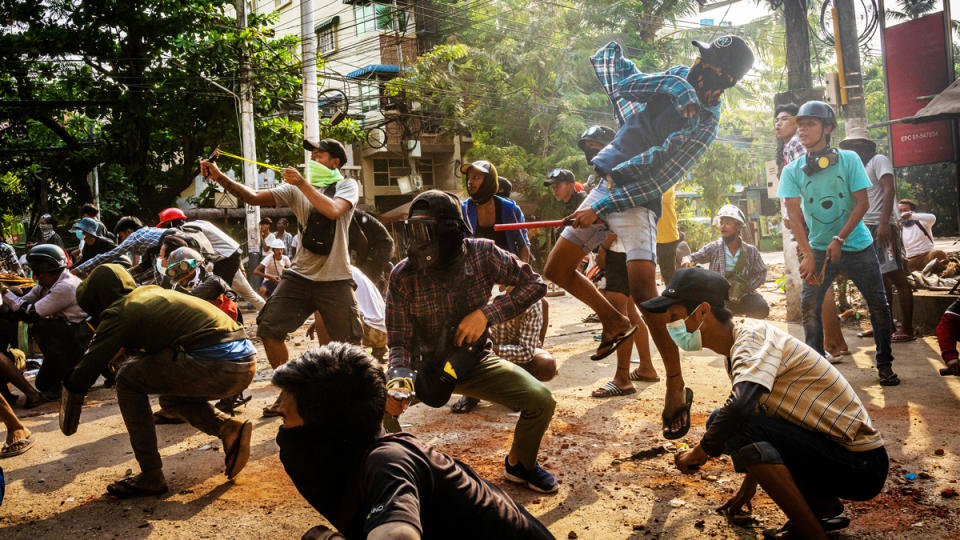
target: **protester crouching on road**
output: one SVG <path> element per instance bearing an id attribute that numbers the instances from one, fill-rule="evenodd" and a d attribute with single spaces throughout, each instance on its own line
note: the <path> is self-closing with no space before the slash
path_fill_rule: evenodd
<path id="1" fill-rule="evenodd" d="M 837 126 L 834 110 L 824 102 L 810 100 L 801 107 L 797 117 L 799 138 L 807 150 L 805 158 L 796 160 L 784 168 L 777 195 L 785 200 L 791 227 L 803 257 L 799 269 L 804 282 L 801 297 L 802 319 L 806 343 L 820 354 L 824 353 L 820 311 L 825 293 L 838 273 L 843 270 L 859 289 L 868 305 L 876 348 L 876 361 L 880 385 L 891 386 L 901 383 L 892 367 L 893 357 L 890 344 L 892 322 L 872 237 L 861 219 L 870 206 L 866 189 L 871 185 L 858 155 L 848 150 L 838 150 L 830 146 L 830 137 Z M 810 229 L 808 234 L 802 225 L 805 220 Z"/>
<path id="2" fill-rule="evenodd" d="M 614 352 L 633 335 L 637 328 L 602 296 L 588 279 L 575 271 L 583 257 L 606 239 L 608 232 L 614 232 L 624 245 L 631 295 L 638 304 L 657 295 L 656 278 L 656 230 L 664 192 L 676 184 L 702 155 L 717 134 L 723 92 L 737 83 L 752 67 L 754 56 L 748 45 L 738 36 L 720 36 L 709 45 L 695 41 L 700 56 L 692 67 L 676 66 L 663 73 L 645 74 L 624 57 L 620 44 L 610 43 L 603 47 L 590 59 L 600 83 L 610 99 L 620 127 L 614 140 L 592 159 L 594 170 L 607 181 L 593 189 L 578 210 L 569 216 L 574 225 L 565 228 L 548 258 L 545 275 L 589 306 L 598 316 L 603 327 L 601 343 L 592 359 L 599 360 Z M 662 316 L 645 314 L 651 334 L 663 359 L 667 376 L 663 414 L 663 437 L 679 439 L 689 431 L 692 391 L 685 388 L 677 349 L 670 340 Z"/>
<path id="3" fill-rule="evenodd" d="M 90 260 L 96 256 L 110 251 L 116 247 L 115 243 L 107 238 L 100 235 L 99 227 L 104 225 L 90 218 L 84 217 L 73 225 L 70 230 L 74 233 L 80 242 L 80 246 L 73 257 L 75 266 Z"/>
<path id="4" fill-rule="evenodd" d="M 473 231 L 473 237 L 491 239 L 499 248 L 514 254 L 523 262 L 530 262 L 530 243 L 525 230 L 495 231 L 494 225 L 501 224 L 524 223 L 523 213 L 519 206 L 511 200 L 496 196 L 499 177 L 495 167 L 490 161 L 480 160 L 472 163 L 464 164 L 460 169 L 466 180 L 466 189 L 470 197 L 461 203 L 463 215 Z"/>
<path id="5" fill-rule="evenodd" d="M 902 230 L 902 237 L 904 245 L 908 268 L 909 272 L 921 271 L 933 260 L 941 261 L 947 259 L 944 250 L 935 249 L 932 233 L 932 229 L 937 219 L 934 214 L 917 212 L 918 204 L 910 199 L 901 199 L 898 205 Z"/>
<path id="6" fill-rule="evenodd" d="M 548 389 L 529 373 L 492 354 L 487 327 L 515 318 L 545 295 L 546 285 L 529 265 L 521 262 L 489 240 L 470 238 L 471 230 L 463 218 L 459 202 L 453 195 L 432 189 L 417 196 L 410 207 L 410 216 L 405 225 L 411 242 L 407 257 L 394 268 L 388 285 L 386 314 L 391 368 L 418 369 L 415 398 L 433 407 L 443 407 L 453 393 L 493 402 L 521 411 L 514 434 L 512 447 L 504 462 L 506 479 L 539 492 L 551 493 L 559 489 L 555 477 L 536 463 L 542 438 L 552 418 L 556 403 Z M 400 431 L 398 417 L 411 401 L 388 396 L 385 427 L 392 432 Z M 494 284 L 512 286 L 513 290 L 489 302 Z"/>
<path id="7" fill-rule="evenodd" d="M 867 501 L 880 493 L 887 477 L 888 459 L 882 438 L 853 387 L 824 357 L 786 332 L 767 323 L 751 319 L 734 320 L 732 313 L 723 307 L 729 286 L 721 275 L 698 267 L 678 270 L 662 295 L 643 304 L 645 310 L 666 313 L 671 339 L 685 351 L 699 351 L 706 347 L 721 355 L 733 388 L 724 406 L 709 417 L 705 434 L 693 449 L 676 454 L 675 464 L 682 473 L 691 474 L 712 457 L 730 454 L 735 471 L 747 474 L 738 493 L 720 509 L 732 515 L 742 514 L 760 485 L 790 520 L 777 533 L 800 538 L 826 538 L 825 530 L 845 527 L 850 520 L 838 517 L 845 509 L 840 499 Z"/>
<path id="8" fill-rule="evenodd" d="M 868 131 L 864 128 L 853 128 L 838 145 L 842 149 L 854 151 L 860 158 L 871 184 L 867 190 L 869 208 L 863 219 L 874 240 L 873 244 L 883 277 L 889 308 L 892 314 L 893 289 L 896 289 L 903 319 L 901 323 L 902 329 L 893 333 L 890 341 L 897 342 L 910 341 L 916 338 L 913 329 L 913 296 L 912 289 L 906 278 L 907 268 L 899 226 L 899 214 L 894 207 L 896 196 L 894 169 L 889 159 L 876 151 L 876 143 L 870 139 Z M 862 337 L 869 337 L 871 332 L 863 332 Z"/>
<path id="9" fill-rule="evenodd" d="M 310 315 L 317 311 L 322 312 L 329 337 L 335 341 L 361 343 L 362 327 L 353 290 L 352 275 L 349 268 L 348 233 L 353 212 L 359 197 L 358 182 L 341 174 L 339 168 L 347 162 L 346 151 L 341 143 L 331 138 L 316 142 L 304 140 L 304 148 L 310 151 L 312 164 L 308 164 L 308 181 L 293 166 L 283 172 L 284 184 L 269 190 L 254 191 L 224 175 L 213 162 L 201 161 L 201 173 L 214 181 L 249 205 L 284 206 L 291 208 L 303 229 L 300 246 L 292 260 L 292 267 L 283 274 L 279 285 L 258 315 L 257 325 L 270 365 L 275 368 L 287 362 L 289 353 L 284 340 L 289 333 L 299 328 Z M 263 410 L 266 416 L 279 416 L 276 404 Z"/>
<path id="10" fill-rule="evenodd" d="M 720 228 L 721 238 L 707 244 L 697 252 L 689 256 L 689 260 L 684 266 L 709 263 L 709 269 L 726 278 L 731 283 L 730 298 L 725 306 L 735 314 L 763 320 L 769 315 L 769 304 L 756 290 L 765 280 L 767 268 L 757 248 L 742 241 L 741 231 L 746 219 L 739 207 L 729 204 L 722 207 L 717 214 L 716 221 Z"/>
<path id="11" fill-rule="evenodd" d="M 36 390 L 25 380 L 8 355 L 0 354 L 0 381 L 13 383 L 27 398 L 25 408 L 31 408 L 59 397 L 61 382 L 80 361 L 94 332 L 87 322 L 87 314 L 77 303 L 76 292 L 81 280 L 66 270 L 67 258 L 62 248 L 49 244 L 41 244 L 32 248 L 26 256 L 38 284 L 22 296 L 14 295 L 4 284 L 0 283 L 3 309 L 12 312 L 16 318 L 31 324 L 31 334 L 42 351 L 44 359 L 35 379 Z"/>
<path id="12" fill-rule="evenodd" d="M 384 539 L 455 538 L 462 539 L 499 538 L 552 539 L 554 535 L 502 490 L 478 476 L 469 466 L 453 459 L 405 433 L 385 434 L 381 427 L 387 393 L 383 372 L 360 348 L 339 342 L 309 351 L 278 368 L 271 381 L 281 389 L 280 409 L 284 419 L 277 435 L 280 460 L 301 496 L 338 530 L 338 534 L 321 525 L 312 528 L 302 537 L 330 539 L 355 538 Z"/>
<path id="13" fill-rule="evenodd" d="M 106 490 L 114 497 L 125 498 L 163 494 L 169 489 L 162 468 L 149 397 L 156 394 L 164 411 L 182 418 L 205 433 L 219 437 L 225 452 L 225 473 L 229 479 L 238 474 L 249 458 L 252 423 L 227 418 L 211 406 L 208 401 L 238 395 L 251 383 L 256 371 L 256 351 L 241 326 L 207 301 L 153 285 L 138 287 L 128 272 L 118 265 L 108 264 L 97 267 L 77 289 L 77 303 L 97 322 L 95 335 L 81 362 L 64 381 L 64 390 L 69 393 L 61 403 L 61 420 L 78 417 L 83 397 L 103 370 L 113 362 L 121 363 L 117 373 L 117 399 L 141 473 L 111 483 Z"/>

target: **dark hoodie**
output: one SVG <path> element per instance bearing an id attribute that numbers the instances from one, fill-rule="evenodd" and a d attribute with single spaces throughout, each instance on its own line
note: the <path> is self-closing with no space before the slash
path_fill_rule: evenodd
<path id="1" fill-rule="evenodd" d="M 68 390 L 84 394 L 94 383 L 99 375 L 122 347 L 129 355 L 140 351 L 151 354 L 165 348 L 181 348 L 188 351 L 246 338 L 243 328 L 216 307 L 201 299 L 155 286 L 137 287 L 131 275 L 121 265 L 106 264 L 96 267 L 77 289 L 77 302 L 97 323 L 95 335 L 84 357 L 64 383 Z"/>

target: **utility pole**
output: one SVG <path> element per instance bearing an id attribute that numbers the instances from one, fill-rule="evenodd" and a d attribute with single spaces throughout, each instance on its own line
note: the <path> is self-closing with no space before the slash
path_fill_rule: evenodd
<path id="1" fill-rule="evenodd" d="M 312 0 L 301 0 L 300 4 L 301 16 L 302 73 L 303 83 L 303 120 L 304 138 L 313 141 L 319 140 L 319 121 L 317 75 L 317 41 L 314 29 L 313 6 Z M 310 152 L 305 150 L 305 164 L 310 158 Z"/>
<path id="2" fill-rule="evenodd" d="M 250 162 L 257 160 L 256 154 L 253 103 L 249 51 L 244 44 L 241 56 L 241 74 L 240 91 L 241 113 L 241 148 L 243 157 L 251 161 L 243 161 L 242 168 L 243 184 L 256 192 L 258 188 L 256 164 Z M 245 205 L 247 248 L 248 254 L 252 251 L 259 252 L 260 242 L 259 228 L 260 212 L 259 206 Z M 236 0 L 235 5 L 238 25 L 241 31 L 246 28 L 247 24 L 245 0 Z"/>
<path id="3" fill-rule="evenodd" d="M 846 91 L 847 101 L 845 106 L 846 130 L 850 130 L 857 127 L 866 128 L 867 124 L 865 103 L 858 43 L 859 37 L 856 25 L 856 18 L 853 0 L 834 0 L 836 15 L 835 23 L 838 29 L 836 34 L 839 39 L 839 50 L 842 57 L 843 74 L 841 80 Z"/>

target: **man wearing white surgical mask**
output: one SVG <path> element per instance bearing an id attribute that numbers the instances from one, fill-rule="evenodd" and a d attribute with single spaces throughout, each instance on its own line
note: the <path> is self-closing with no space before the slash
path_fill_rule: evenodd
<path id="1" fill-rule="evenodd" d="M 716 272 L 696 267 L 677 270 L 663 294 L 640 305 L 649 312 L 665 314 L 670 337 L 681 350 L 698 351 L 705 347 L 723 356 L 725 369 L 733 387 L 723 407 L 715 410 L 706 423 L 706 433 L 693 449 L 676 454 L 674 463 L 683 474 L 690 474 L 713 457 L 730 454 L 735 471 L 747 474 L 740 489 L 720 510 L 731 515 L 741 514 L 745 505 L 749 506 L 759 484 L 790 519 L 777 533 L 798 538 L 826 538 L 825 532 L 846 527 L 850 520 L 840 516 L 845 508 L 841 500 L 870 500 L 882 490 L 888 471 L 888 459 L 880 433 L 875 429 L 858 395 L 839 371 L 807 344 L 774 326 L 756 319 L 734 320 L 730 311 L 723 307 L 730 284 Z"/>

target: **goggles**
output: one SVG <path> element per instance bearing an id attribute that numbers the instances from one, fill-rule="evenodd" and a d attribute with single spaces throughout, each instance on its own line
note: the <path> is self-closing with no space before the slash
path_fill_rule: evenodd
<path id="1" fill-rule="evenodd" d="M 432 242 L 438 238 L 437 233 L 437 222 L 433 219 L 408 219 L 404 221 L 404 229 L 411 245 L 417 245 Z"/>
<path id="2" fill-rule="evenodd" d="M 194 259 L 185 259 L 166 266 L 165 275 L 173 279 L 177 279 L 195 270 L 199 263 Z"/>

